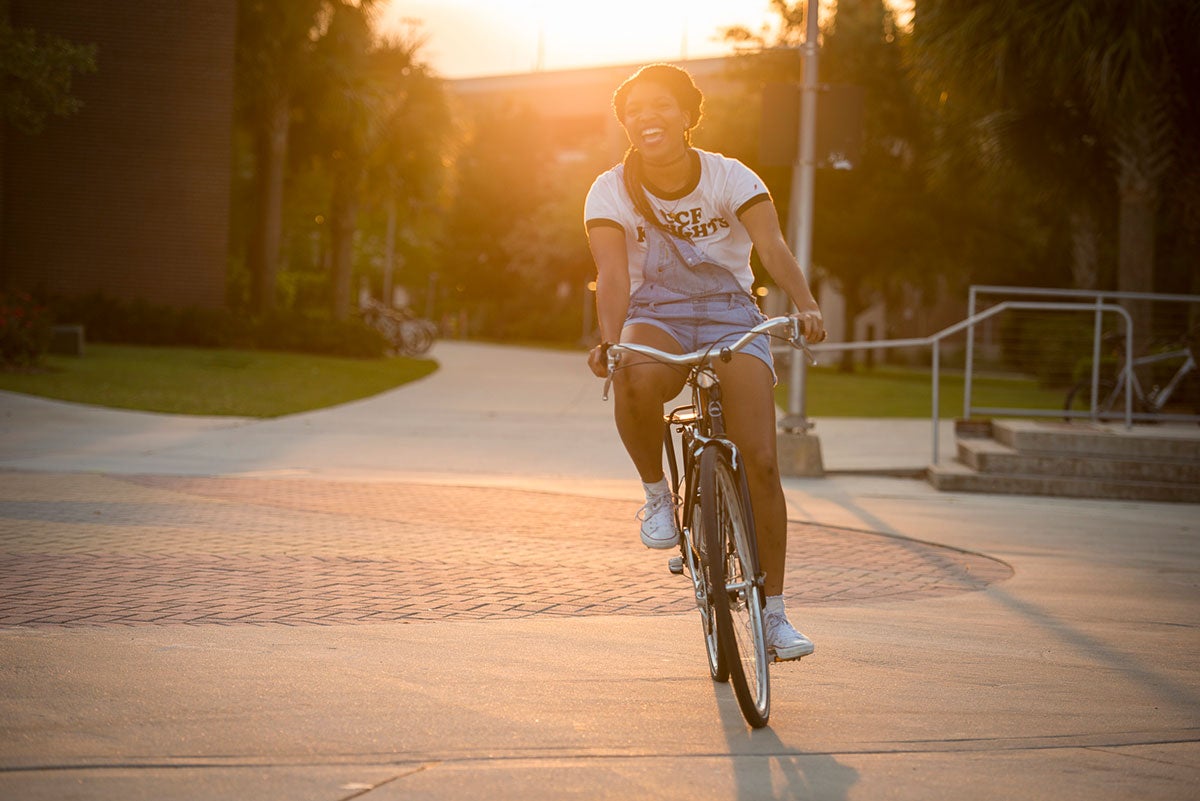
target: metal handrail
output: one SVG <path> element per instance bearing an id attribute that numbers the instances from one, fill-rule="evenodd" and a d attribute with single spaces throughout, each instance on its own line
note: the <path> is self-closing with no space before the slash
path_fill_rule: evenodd
<path id="1" fill-rule="evenodd" d="M 808 347 L 814 353 L 883 348 L 931 346 L 933 351 L 931 382 L 932 386 L 932 464 L 937 466 L 939 459 L 940 398 L 939 394 L 940 344 L 942 340 L 966 330 L 969 337 L 977 324 L 1009 309 L 1061 311 L 1092 311 L 1099 317 L 1105 311 L 1115 312 L 1124 318 L 1125 326 L 1126 372 L 1132 372 L 1133 329 L 1132 319 L 1128 311 L 1119 305 L 1106 303 L 1100 298 L 1094 303 L 1080 303 L 1021 301 L 1003 301 L 983 311 L 973 313 L 965 319 L 927 337 L 860 342 L 812 344 Z M 1127 377 L 1125 388 L 1125 427 L 1132 428 L 1132 383 Z M 1099 358 L 1094 359 L 1093 380 L 1093 398 L 1096 396 Z M 970 379 L 970 361 L 968 361 L 967 377 L 968 387 Z"/>

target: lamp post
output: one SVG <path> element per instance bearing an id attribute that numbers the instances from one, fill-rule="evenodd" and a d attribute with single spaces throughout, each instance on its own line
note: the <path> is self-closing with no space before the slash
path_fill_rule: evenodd
<path id="1" fill-rule="evenodd" d="M 805 40 L 801 48 L 803 73 L 798 151 L 793 169 L 788 229 L 791 246 L 806 280 L 810 280 L 812 271 L 812 239 L 815 171 L 815 147 L 818 80 L 818 0 L 808 0 L 807 5 Z M 799 352 L 793 352 L 789 367 L 788 400 L 787 414 L 780 423 L 779 446 L 781 471 L 788 475 L 811 476 L 823 474 L 819 440 L 808 433 L 812 427 L 806 416 L 806 366 Z"/>
<path id="2" fill-rule="evenodd" d="M 795 256 L 807 280 L 811 281 L 812 265 L 812 238 L 815 172 L 815 151 L 818 75 L 818 0 L 808 0 L 805 41 L 802 46 L 803 69 L 798 150 L 792 174 L 791 197 L 789 220 L 789 237 Z M 790 366 L 787 417 L 785 421 L 790 430 L 806 431 L 811 427 L 806 417 L 806 366 L 803 358 L 792 358 Z"/>

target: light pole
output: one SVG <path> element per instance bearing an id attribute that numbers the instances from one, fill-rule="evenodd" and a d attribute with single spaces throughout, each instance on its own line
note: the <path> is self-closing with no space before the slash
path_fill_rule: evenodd
<path id="1" fill-rule="evenodd" d="M 815 149 L 818 79 L 818 0 L 808 0 L 807 5 L 805 40 L 801 48 L 803 73 L 798 151 L 793 169 L 788 227 L 789 239 L 798 263 L 807 280 L 811 281 L 815 167 Z M 778 438 L 781 471 L 788 475 L 803 476 L 823 476 L 823 466 L 818 438 L 808 433 L 812 427 L 806 416 L 806 364 L 800 352 L 793 351 L 789 367 L 788 400 L 787 414 L 780 422 Z"/>
<path id="2" fill-rule="evenodd" d="M 789 218 L 789 237 L 794 253 L 806 279 L 811 282 L 812 264 L 812 238 L 815 172 L 815 149 L 818 79 L 818 0 L 808 0 L 805 41 L 802 46 L 803 70 L 798 151 L 792 173 L 791 198 Z M 806 367 L 804 359 L 795 354 L 790 363 L 787 417 L 783 420 L 786 430 L 805 432 L 811 428 L 806 415 Z"/>

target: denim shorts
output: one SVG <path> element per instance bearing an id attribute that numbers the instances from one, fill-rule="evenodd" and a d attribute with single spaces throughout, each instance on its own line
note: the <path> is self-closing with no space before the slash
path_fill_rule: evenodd
<path id="1" fill-rule="evenodd" d="M 661 301 L 652 299 L 654 293 L 639 290 L 633 298 L 624 325 L 644 324 L 656 327 L 670 335 L 685 352 L 701 350 L 715 345 L 717 350 L 723 345 L 731 345 L 751 328 L 767 319 L 750 296 L 741 291 L 684 299 L 667 297 Z M 755 356 L 766 364 L 777 381 L 770 349 L 770 336 L 763 335 L 755 338 L 740 352 Z"/>

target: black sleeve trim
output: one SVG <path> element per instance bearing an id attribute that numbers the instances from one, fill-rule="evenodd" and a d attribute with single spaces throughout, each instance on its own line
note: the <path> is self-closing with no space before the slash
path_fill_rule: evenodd
<path id="1" fill-rule="evenodd" d="M 752 197 L 740 206 L 736 211 L 736 216 L 740 218 L 746 210 L 762 202 L 771 200 L 771 197 L 769 193 L 763 192 Z"/>
<path id="2" fill-rule="evenodd" d="M 619 222 L 605 218 L 594 218 L 586 220 L 585 225 L 587 230 L 590 231 L 594 228 L 601 227 L 611 227 L 624 232 L 624 228 Z"/>

